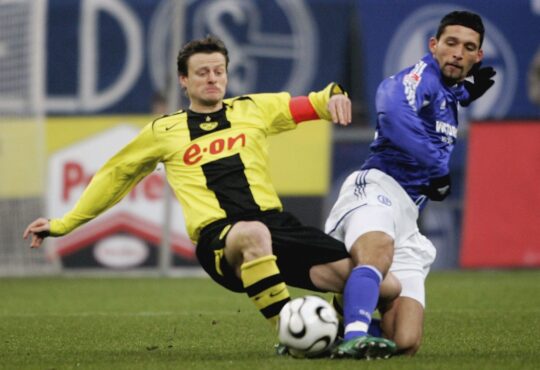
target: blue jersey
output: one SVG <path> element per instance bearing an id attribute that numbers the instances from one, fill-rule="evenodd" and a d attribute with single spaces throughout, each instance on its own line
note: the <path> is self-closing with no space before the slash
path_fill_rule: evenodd
<path id="1" fill-rule="evenodd" d="M 457 107 L 458 102 L 467 99 L 469 95 L 461 82 L 451 87 L 445 85 L 438 63 L 429 53 L 417 63 L 382 81 L 378 88 L 376 96 L 377 125 L 375 138 L 370 147 L 370 154 L 361 169 L 376 168 L 393 177 L 419 206 L 423 203 L 426 197 L 420 194 L 420 188 L 429 183 L 429 179 L 449 174 L 449 160 L 457 135 L 458 118 Z"/>

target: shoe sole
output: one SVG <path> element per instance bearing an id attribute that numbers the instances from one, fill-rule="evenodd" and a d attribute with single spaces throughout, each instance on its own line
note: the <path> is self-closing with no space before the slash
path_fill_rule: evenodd
<path id="1" fill-rule="evenodd" d="M 372 342 L 368 341 L 359 343 L 359 345 L 349 352 L 346 352 L 337 350 L 332 356 L 332 358 L 345 358 L 364 359 L 368 360 L 379 359 L 387 359 L 391 357 L 394 353 L 394 349 L 390 347 L 385 343 L 377 342 Z"/>

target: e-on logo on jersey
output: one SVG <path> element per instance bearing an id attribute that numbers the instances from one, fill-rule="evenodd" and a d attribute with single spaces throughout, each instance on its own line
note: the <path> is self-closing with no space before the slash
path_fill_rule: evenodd
<path id="1" fill-rule="evenodd" d="M 246 137 L 244 133 L 238 135 L 225 138 L 218 138 L 213 140 L 206 145 L 195 143 L 189 146 L 184 153 L 183 158 L 184 163 L 189 166 L 194 165 L 201 161 L 206 156 L 217 156 L 226 151 L 231 151 L 236 148 L 244 147 L 246 143 Z"/>

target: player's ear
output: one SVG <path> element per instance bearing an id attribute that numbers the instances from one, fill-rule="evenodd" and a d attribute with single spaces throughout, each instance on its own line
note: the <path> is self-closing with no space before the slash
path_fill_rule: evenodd
<path id="1" fill-rule="evenodd" d="M 187 76 L 179 75 L 178 79 L 181 86 L 181 87 L 185 89 L 186 88 L 187 80 Z"/>
<path id="2" fill-rule="evenodd" d="M 478 51 L 476 61 L 476 63 L 480 62 L 483 58 L 484 56 L 483 49 L 480 48 Z"/>
<path id="3" fill-rule="evenodd" d="M 437 47 L 438 40 L 434 37 L 431 37 L 429 40 L 429 44 L 428 44 L 430 52 L 433 54 L 436 51 Z"/>

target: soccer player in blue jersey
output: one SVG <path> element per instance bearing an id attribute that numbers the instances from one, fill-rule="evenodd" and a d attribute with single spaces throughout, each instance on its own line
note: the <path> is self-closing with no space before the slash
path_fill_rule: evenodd
<path id="1" fill-rule="evenodd" d="M 335 357 L 355 357 L 362 352 L 373 312 L 376 308 L 380 282 L 390 270 L 402 284 L 402 294 L 383 311 L 382 325 L 383 333 L 397 344 L 399 353 L 413 355 L 419 348 L 422 337 L 425 301 L 424 281 L 437 252 L 430 241 L 418 231 L 417 216 L 428 200 L 441 201 L 450 194 L 451 187 L 449 161 L 457 136 L 458 118 L 458 104 L 465 107 L 481 96 L 493 85 L 495 72 L 491 67 L 480 68 L 484 27 L 479 15 L 464 11 L 453 11 L 442 18 L 435 37 L 429 39 L 429 53 L 415 64 L 382 81 L 376 95 L 377 126 L 375 139 L 370 147 L 370 154 L 360 170 L 352 173 L 344 182 L 337 200 L 326 222 L 326 232 L 344 242 L 356 266 L 348 279 L 343 296 L 344 308 L 345 341 L 336 349 Z M 468 76 L 472 76 L 472 82 L 464 80 Z"/>

